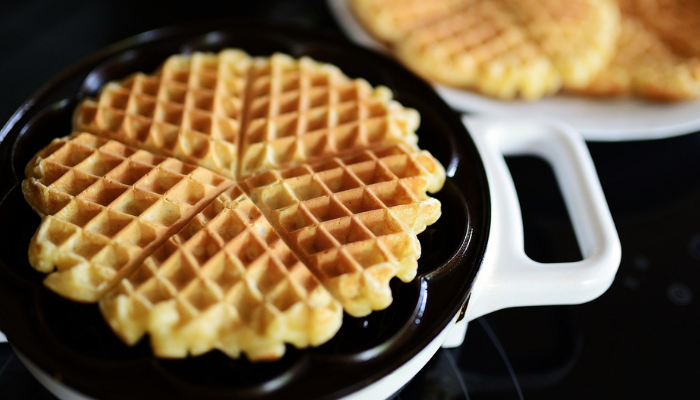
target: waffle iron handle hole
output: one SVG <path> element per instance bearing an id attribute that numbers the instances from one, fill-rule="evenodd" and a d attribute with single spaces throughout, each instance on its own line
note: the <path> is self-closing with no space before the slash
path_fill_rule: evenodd
<path id="1" fill-rule="evenodd" d="M 621 260 L 621 245 L 590 154 L 581 136 L 567 125 L 555 121 L 511 120 L 506 121 L 486 118 L 465 117 L 464 121 L 483 159 L 491 193 L 492 214 L 490 235 L 484 260 L 476 278 L 464 319 L 452 328 L 444 347 L 455 347 L 462 343 L 468 322 L 489 313 L 510 307 L 582 303 L 593 300 L 605 292 L 611 285 Z M 550 163 L 563 196 L 583 258 L 581 261 L 560 263 L 541 263 L 533 261 L 525 254 L 521 212 L 515 188 L 503 156 L 526 155 L 539 157 Z"/>

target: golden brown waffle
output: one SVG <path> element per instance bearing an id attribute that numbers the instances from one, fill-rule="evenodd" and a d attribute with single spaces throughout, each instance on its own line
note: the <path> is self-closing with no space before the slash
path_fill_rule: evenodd
<path id="1" fill-rule="evenodd" d="M 640 20 L 630 15 L 624 14 L 622 21 L 622 28 L 618 43 L 617 52 L 609 66 L 605 68 L 589 86 L 576 92 L 583 94 L 601 96 L 611 96 L 634 95 L 653 99 L 668 100 L 677 100 L 693 98 L 700 96 L 700 58 L 677 55 L 668 44 Z"/>
<path id="2" fill-rule="evenodd" d="M 281 171 L 274 170 L 246 180 L 245 184 L 253 200 L 299 257 L 352 316 L 363 316 L 386 307 L 393 301 L 388 281 L 395 276 L 406 282 L 412 280 L 416 274 L 420 248 L 416 235 L 440 217 L 440 202 L 426 195 L 426 191 L 435 192 L 441 189 L 445 178 L 445 170 L 428 152 L 415 152 L 403 146 L 393 146 L 379 150 L 356 152 L 346 156 Z"/>
<path id="3" fill-rule="evenodd" d="M 74 130 L 89 132 L 164 155 L 178 158 L 186 162 L 203 166 L 213 171 L 232 178 L 236 176 L 238 137 L 241 128 L 246 76 L 251 58 L 241 50 L 225 50 L 218 54 L 196 53 L 191 56 L 177 55 L 170 57 L 155 75 L 137 73 L 120 82 L 110 82 L 102 90 L 97 100 L 87 99 L 80 104 L 74 116 Z"/>
<path id="4" fill-rule="evenodd" d="M 47 273 L 46 286 L 67 298 L 88 302 L 100 301 L 101 311 L 115 332 L 130 345 L 149 333 L 155 354 L 175 358 L 219 349 L 236 358 L 243 352 L 252 360 L 281 358 L 287 342 L 299 348 L 319 345 L 332 337 L 340 327 L 343 308 L 353 315 L 363 315 L 391 304 L 389 281 L 394 275 L 407 282 L 415 277 L 420 248 L 416 235 L 440 216 L 440 202 L 425 195 L 443 187 L 445 170 L 429 153 L 418 151 L 416 132 L 419 114 L 396 103 L 387 87 L 372 88 L 365 80 L 348 78 L 336 67 L 306 58 L 296 59 L 281 54 L 253 59 L 236 50 L 171 57 L 156 75 L 137 74 L 106 86 L 96 101 L 82 101 L 74 116 L 75 127 L 93 131 L 55 140 L 28 164 L 23 189 L 27 201 L 44 218 L 30 244 L 29 259 L 34 268 Z M 249 178 L 242 187 L 213 171 Z M 200 166 L 155 154 L 171 155 Z"/>
<path id="5" fill-rule="evenodd" d="M 415 147 L 417 142 L 415 132 L 419 123 L 418 113 L 412 109 L 406 109 L 392 99 L 392 92 L 384 87 L 373 88 L 363 79 L 350 80 L 335 66 L 316 62 L 306 57 L 296 60 L 283 54 L 275 54 L 271 58 L 257 58 L 251 70 L 245 122 L 245 132 L 242 140 L 240 176 L 244 177 L 274 168 L 284 168 L 315 159 L 334 156 L 347 149 L 360 149 L 378 145 L 401 143 Z"/>
<path id="6" fill-rule="evenodd" d="M 578 0 L 574 1 L 546 0 L 533 1 L 499 0 L 483 1 L 465 0 L 464 7 L 430 24 L 417 28 L 396 42 L 396 53 L 405 64 L 429 79 L 454 86 L 473 89 L 498 98 L 509 99 L 519 96 L 525 99 L 534 99 L 557 92 L 561 87 L 583 87 L 610 61 L 619 29 L 619 12 L 612 0 Z"/>
<path id="7" fill-rule="evenodd" d="M 114 331 L 128 344 L 136 343 L 145 333 L 149 333 L 155 355 L 169 357 L 181 357 L 200 354 L 217 348 L 234 358 L 244 351 L 250 360 L 277 359 L 283 355 L 285 341 L 299 348 L 319 345 L 332 337 L 340 327 L 342 320 L 342 308 L 283 242 L 251 201 L 238 187 L 234 186 L 222 194 L 184 228 L 159 248 L 127 279 L 100 301 L 101 310 Z"/>
<path id="8" fill-rule="evenodd" d="M 413 30 L 448 15 L 464 6 L 468 1 L 462 0 L 349 0 L 351 9 L 357 18 L 372 35 L 384 42 L 392 43 L 398 40 Z"/>
<path id="9" fill-rule="evenodd" d="M 153 250 L 181 227 L 232 182 L 203 168 L 183 163 L 175 159 L 161 157 L 86 133 L 55 140 L 28 163 L 22 187 L 26 199 L 40 215 L 46 215 L 29 245 L 29 261 L 35 269 L 49 274 L 45 280 L 47 286 L 63 296 L 74 300 L 92 302 L 127 275 Z"/>

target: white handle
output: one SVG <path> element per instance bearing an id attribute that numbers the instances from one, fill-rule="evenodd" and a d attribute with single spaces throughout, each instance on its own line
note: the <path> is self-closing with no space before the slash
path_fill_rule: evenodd
<path id="1" fill-rule="evenodd" d="M 587 147 L 579 134 L 563 123 L 526 120 L 501 120 L 477 117 L 465 117 L 464 121 L 481 154 L 489 183 L 492 210 L 491 231 L 484 260 L 475 281 L 464 320 L 454 328 L 445 346 L 461 345 L 467 322 L 491 312 L 510 307 L 582 303 L 595 299 L 607 290 L 613 281 L 621 259 L 620 242 Z M 521 213 L 514 185 L 503 155 L 529 155 L 541 157 L 551 164 L 562 192 L 583 257 L 582 261 L 545 264 L 533 261 L 525 254 Z"/>
<path id="2" fill-rule="evenodd" d="M 595 299 L 607 290 L 614 278 L 621 259 L 621 248 L 618 236 L 592 161 L 584 142 L 575 131 L 561 123 L 524 120 L 508 121 L 468 117 L 463 120 L 470 131 L 483 159 L 491 192 L 492 226 L 485 261 L 476 279 L 467 313 L 468 320 L 508 307 L 582 303 Z M 524 252 L 522 219 L 518 199 L 513 182 L 504 159 L 503 155 L 528 155 L 539 156 L 551 164 L 563 195 L 584 260 L 575 262 L 542 264 L 531 260 Z"/>

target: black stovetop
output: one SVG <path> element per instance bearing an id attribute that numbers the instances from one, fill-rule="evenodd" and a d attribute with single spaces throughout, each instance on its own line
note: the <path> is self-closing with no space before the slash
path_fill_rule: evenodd
<path id="1" fill-rule="evenodd" d="M 700 326 L 700 302 L 693 296 L 700 291 L 700 133 L 656 141 L 617 143 L 588 143 L 622 242 L 622 262 L 613 286 L 600 298 L 584 305 L 523 308 L 500 311 L 470 323 L 464 346 L 458 349 L 440 350 L 425 368 L 397 395 L 397 399 L 541 399 L 700 398 L 695 382 L 700 375 L 700 346 L 696 326 Z M 332 34 L 341 35 L 323 1 L 289 0 L 285 1 L 227 2 L 226 7 L 207 0 L 189 3 L 154 1 L 86 2 L 41 0 L 0 4 L 0 123 L 6 121 L 15 109 L 47 80 L 84 56 L 115 41 L 154 28 L 193 19 L 219 16 L 272 19 L 310 27 Z M 530 158 L 513 158 L 508 160 L 520 197 L 525 225 L 526 253 L 539 262 L 574 261 L 581 257 L 551 170 L 543 161 Z M 54 399 L 20 363 L 8 344 L 0 344 L 0 399 Z"/>

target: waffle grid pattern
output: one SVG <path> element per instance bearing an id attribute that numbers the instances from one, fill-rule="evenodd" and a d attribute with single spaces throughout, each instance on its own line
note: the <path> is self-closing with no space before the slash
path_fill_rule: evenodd
<path id="1" fill-rule="evenodd" d="M 653 30 L 678 55 L 686 57 L 700 57 L 700 42 L 697 37 L 698 27 L 700 27 L 700 3 L 694 0 L 624 0 L 625 11 L 639 18 Z"/>
<path id="2" fill-rule="evenodd" d="M 74 116 L 74 130 L 89 132 L 201 166 L 232 178 L 249 176 L 268 169 L 292 166 L 316 158 L 334 156 L 342 149 L 399 143 L 416 146 L 419 117 L 415 110 L 404 108 L 392 99 L 392 92 L 384 87 L 372 88 L 365 80 L 348 78 L 335 66 L 314 61 L 307 57 L 295 59 L 283 54 L 253 58 L 239 50 L 225 50 L 219 53 L 195 53 L 190 56 L 171 56 L 156 75 L 135 74 L 121 82 L 109 82 L 101 92 L 97 100 L 87 99 L 80 104 Z"/>
<path id="3" fill-rule="evenodd" d="M 557 91 L 561 86 L 561 78 L 550 61 L 509 13 L 489 2 L 478 2 L 422 28 L 418 28 L 397 44 L 397 56 L 419 72 L 445 83 L 462 87 L 473 87 L 489 95 L 504 98 L 513 98 L 519 94 L 525 98 L 535 98 Z"/>
<path id="4" fill-rule="evenodd" d="M 127 279 L 101 302 L 101 308 L 117 333 L 129 343 L 135 343 L 146 331 L 150 332 L 155 353 L 160 356 L 183 357 L 189 352 L 195 355 L 217 348 L 236 358 L 244 350 L 250 359 L 278 359 L 284 352 L 284 341 L 302 347 L 323 343 L 335 334 L 342 321 L 342 309 L 310 272 L 292 253 L 250 200 L 237 186 L 221 195 L 179 233 L 158 249 Z"/>
<path id="5" fill-rule="evenodd" d="M 444 176 L 443 168 L 427 153 L 415 153 L 403 146 L 395 146 L 379 151 L 366 151 L 316 164 L 309 164 L 282 171 L 274 170 L 250 179 L 245 182 L 254 202 L 260 206 L 263 212 L 292 248 L 336 298 L 340 300 L 346 312 L 354 316 L 364 316 L 375 310 L 386 308 L 392 301 L 389 281 L 394 275 L 407 282 L 415 277 L 421 247 L 415 235 L 437 220 L 440 214 L 440 202 L 425 195 L 427 190 L 434 192 L 442 187 Z"/>
<path id="6" fill-rule="evenodd" d="M 431 1 L 419 0 L 352 0 L 352 11 L 358 15 L 360 20 L 371 33 L 383 41 L 393 42 L 399 39 L 404 35 L 413 30 L 443 17 L 464 7 L 467 0 L 435 0 Z"/>
<path id="7" fill-rule="evenodd" d="M 384 87 L 372 88 L 364 79 L 349 80 L 337 67 L 318 63 L 306 57 L 296 60 L 281 54 L 276 54 L 269 58 L 257 59 L 251 70 L 249 97 L 245 134 L 243 140 L 240 175 L 244 177 L 273 168 L 282 168 L 318 158 L 336 155 L 348 148 L 360 149 L 379 144 L 403 143 L 415 146 L 418 140 L 415 134 L 419 119 L 416 111 L 404 108 L 391 99 L 392 93 Z"/>
<path id="8" fill-rule="evenodd" d="M 81 134 L 68 139 L 58 139 L 29 165 L 23 187 L 28 199 L 38 199 L 30 204 L 41 214 L 46 216 L 30 245 L 30 260 L 35 267 L 44 272 L 57 271 L 47 277 L 45 284 L 64 296 L 84 301 L 94 301 L 143 259 L 156 246 L 179 228 L 231 182 L 205 169 L 186 164 L 176 159 L 155 156 L 143 150 L 136 150 L 120 143 L 99 138 L 89 134 Z"/>
<path id="9" fill-rule="evenodd" d="M 700 57 L 686 57 L 675 52 L 673 44 L 662 39 L 662 35 L 654 27 L 632 13 L 623 13 L 620 34 L 617 45 L 617 52 L 608 66 L 586 87 L 578 91 L 584 94 L 602 96 L 617 96 L 631 94 L 652 99 L 671 100 L 689 99 L 700 96 Z"/>
<path id="10" fill-rule="evenodd" d="M 156 75 L 135 74 L 121 82 L 109 82 L 102 91 L 97 101 L 89 99 L 80 104 L 74 118 L 74 130 L 94 133 L 132 145 L 199 165 L 232 178 L 236 176 L 238 138 L 240 134 L 247 71 L 250 59 L 244 52 L 236 50 L 225 50 L 218 54 L 196 53 L 191 56 L 171 56 Z"/>
<path id="11" fill-rule="evenodd" d="M 585 86 L 594 78 L 597 73 L 607 65 L 613 56 L 616 41 L 619 31 L 619 10 L 614 2 L 607 0 L 590 0 L 561 2 L 560 0 L 540 0 L 528 2 L 505 0 L 504 3 L 514 14 L 545 56 L 550 60 L 557 73 L 561 76 L 563 87 L 567 89 Z"/>

